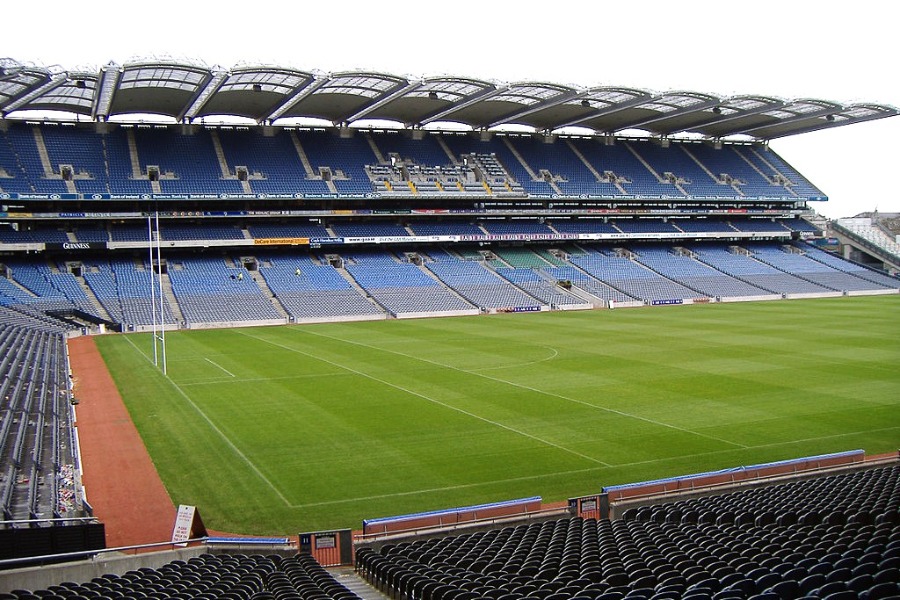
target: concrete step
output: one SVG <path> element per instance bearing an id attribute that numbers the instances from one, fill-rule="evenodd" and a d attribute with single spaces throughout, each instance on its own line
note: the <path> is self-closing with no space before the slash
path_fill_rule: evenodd
<path id="1" fill-rule="evenodd" d="M 328 569 L 329 573 L 336 579 L 336 581 L 364 600 L 390 600 L 390 597 L 384 594 L 371 585 L 356 573 L 352 567 L 335 567 Z"/>

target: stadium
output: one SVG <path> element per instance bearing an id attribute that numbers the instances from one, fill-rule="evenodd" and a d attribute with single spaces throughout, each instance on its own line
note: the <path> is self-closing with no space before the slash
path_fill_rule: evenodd
<path id="1" fill-rule="evenodd" d="M 283 67 L 241 65 L 228 69 L 171 61 L 112 62 L 94 71 L 49 69 L 0 58 L 0 373 L 2 377 L 0 598 L 401 598 L 412 600 L 623 598 L 884 598 L 900 596 L 900 465 L 898 461 L 898 219 L 881 215 L 827 221 L 814 210 L 828 196 L 769 145 L 772 140 L 896 117 L 899 109 L 885 104 L 595 86 L 353 71 L 326 74 Z"/>

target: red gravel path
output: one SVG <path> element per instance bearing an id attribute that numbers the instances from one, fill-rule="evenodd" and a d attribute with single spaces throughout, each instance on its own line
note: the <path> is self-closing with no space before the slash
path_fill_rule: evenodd
<path id="1" fill-rule="evenodd" d="M 83 480 L 87 497 L 94 509 L 94 515 L 105 524 L 107 548 L 167 541 L 171 539 L 176 510 L 161 481 L 92 337 L 86 336 L 69 340 L 68 345 L 75 386 L 77 425 L 82 458 Z"/>

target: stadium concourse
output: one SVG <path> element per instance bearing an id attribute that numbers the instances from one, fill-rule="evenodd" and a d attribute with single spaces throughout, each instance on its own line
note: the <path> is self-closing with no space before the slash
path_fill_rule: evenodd
<path id="1" fill-rule="evenodd" d="M 623 87 L 582 88 L 543 82 L 501 84 L 456 76 L 412 79 L 385 73 L 317 74 L 276 67 L 216 69 L 185 63 L 111 63 L 94 72 L 52 70 L 0 58 L 0 364 L 2 412 L 0 431 L 0 565 L 0 598 L 322 598 L 391 597 L 409 600 L 624 598 L 884 598 L 900 596 L 900 470 L 895 456 L 830 465 L 792 478 L 780 473 L 740 492 L 720 487 L 676 499 L 648 496 L 621 514 L 599 496 L 526 522 L 406 538 L 368 539 L 355 552 L 356 571 L 370 586 L 345 571 L 327 571 L 314 559 L 316 539 L 237 541 L 108 558 L 105 547 L 165 541 L 174 511 L 119 400 L 80 405 L 105 393 L 73 378 L 73 367 L 101 372 L 91 338 L 91 334 L 322 322 L 813 298 L 900 293 L 897 244 L 877 221 L 829 224 L 812 209 L 828 197 L 767 145 L 770 139 L 895 116 L 898 109 L 874 103 L 843 105 L 820 99 L 786 100 L 763 96 L 721 97 L 700 91 L 662 93 Z M 142 481 L 126 487 L 103 471 L 138 461 L 149 470 L 129 473 Z M 319 545 L 333 551 L 337 539 L 326 534 Z M 27 568 L 39 558 L 62 566 Z M 239 118 L 228 124 L 209 124 L 220 115 Z"/>

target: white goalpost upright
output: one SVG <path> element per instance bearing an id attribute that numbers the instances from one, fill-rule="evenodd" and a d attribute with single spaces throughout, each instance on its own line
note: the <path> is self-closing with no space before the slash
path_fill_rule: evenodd
<path id="1" fill-rule="evenodd" d="M 158 212 L 155 212 L 155 219 L 148 214 L 148 243 L 150 266 L 150 281 L 151 311 L 153 346 L 153 363 L 162 370 L 163 374 L 167 375 L 164 298 L 161 268 L 161 254 Z M 156 254 L 156 265 L 154 268 L 154 239 Z M 156 302 L 157 294 L 159 299 L 158 312 Z"/>

